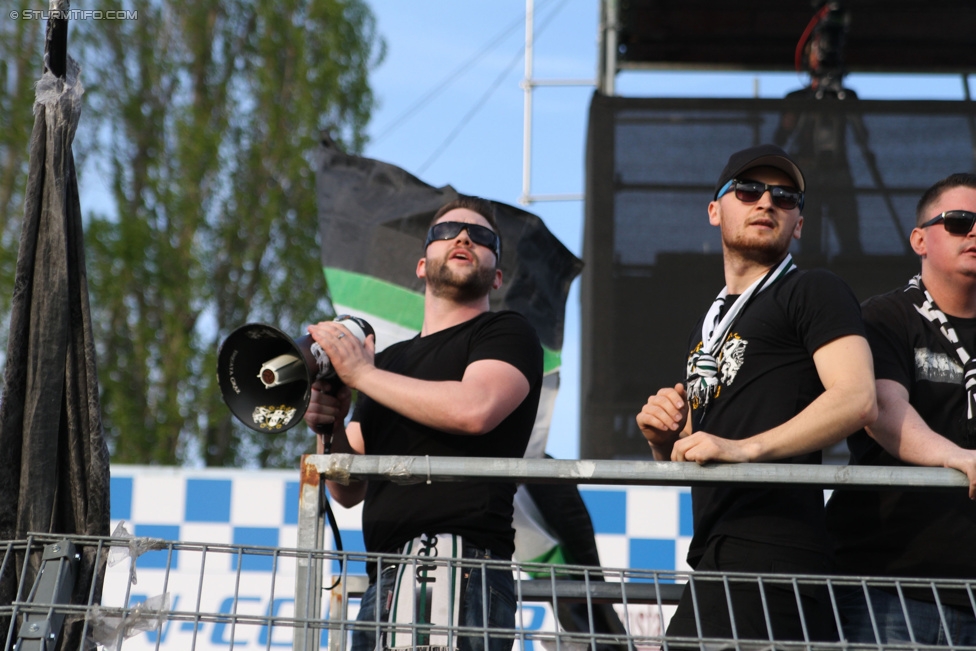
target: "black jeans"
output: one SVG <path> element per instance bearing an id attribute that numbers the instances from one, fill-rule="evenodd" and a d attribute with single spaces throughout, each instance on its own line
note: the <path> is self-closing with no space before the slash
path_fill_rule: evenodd
<path id="1" fill-rule="evenodd" d="M 695 579 L 694 574 L 683 592 L 677 609 L 667 629 L 668 637 L 710 638 L 790 641 L 805 640 L 795 593 L 792 585 L 763 582 L 764 603 L 757 579 L 729 579 L 729 598 L 722 580 Z M 759 543 L 726 536 L 718 536 L 710 540 L 696 571 L 777 574 L 827 574 L 830 566 L 824 556 L 812 551 Z M 826 587 L 800 584 L 799 598 L 810 641 L 836 641 L 838 637 Z M 767 613 L 773 629 L 772 636 L 765 625 Z M 700 634 L 696 622 L 695 602 L 698 607 L 698 619 L 701 625 Z M 736 636 L 731 627 L 734 619 Z M 694 583 L 694 598 L 691 587 Z"/>

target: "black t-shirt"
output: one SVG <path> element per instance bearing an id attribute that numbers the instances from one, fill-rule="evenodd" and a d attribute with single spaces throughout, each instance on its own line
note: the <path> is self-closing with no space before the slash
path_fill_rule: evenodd
<path id="1" fill-rule="evenodd" d="M 968 499 L 966 491 L 853 491 L 835 490 L 827 506 L 828 527 L 835 544 L 835 556 L 843 571 L 865 575 L 958 578 L 976 578 L 976 505 Z M 966 396 L 962 380 L 963 368 L 952 348 L 929 322 L 918 314 L 909 295 L 902 288 L 867 300 L 862 306 L 877 378 L 896 381 L 907 388 L 911 404 L 931 429 L 967 449 L 976 447 L 966 434 Z M 864 432 L 847 439 L 854 465 L 906 465 L 889 454 Z M 967 351 L 976 352 L 976 319 L 948 318 Z M 933 598 L 928 590 L 918 598 Z M 960 603 L 968 607 L 968 598 Z"/>
<path id="2" fill-rule="evenodd" d="M 388 455 L 482 457 L 523 457 L 534 424 L 542 385 L 542 349 L 534 329 L 523 316 L 515 312 L 485 313 L 457 326 L 391 346 L 376 356 L 376 367 L 398 374 L 430 381 L 460 381 L 469 363 L 492 358 L 514 365 L 529 380 L 530 392 L 520 405 L 492 431 L 480 436 L 447 434 L 411 420 L 361 394 L 353 419 L 361 423 L 366 455 Z M 371 552 L 396 552 L 408 541 L 422 534 L 454 533 L 503 557 L 510 557 L 514 549 L 514 531 L 512 526 L 514 483 L 469 481 L 403 485 L 382 481 L 369 481 L 364 503 L 363 527 L 366 549 Z"/>
<path id="3" fill-rule="evenodd" d="M 689 394 L 694 431 L 703 431 L 728 439 L 741 440 L 783 424 L 800 412 L 825 391 L 812 358 L 815 350 L 844 335 L 865 335 L 858 304 L 851 290 L 838 276 L 823 270 L 795 271 L 760 293 L 738 318 L 718 357 L 720 384 L 705 408 L 695 390 Z M 777 486 L 766 488 L 693 487 L 694 534 L 687 561 L 694 567 L 711 536 L 726 535 L 754 541 L 824 552 L 823 490 Z M 780 463 L 821 463 L 820 451 L 776 461 Z M 689 341 L 692 352 L 701 345 L 701 321 Z"/>

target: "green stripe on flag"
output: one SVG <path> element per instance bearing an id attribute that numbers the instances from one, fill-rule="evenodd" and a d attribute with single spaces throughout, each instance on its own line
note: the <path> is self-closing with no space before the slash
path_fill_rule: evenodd
<path id="1" fill-rule="evenodd" d="M 419 332 L 423 324 L 424 299 L 423 295 L 394 284 L 366 275 L 327 266 L 324 270 L 329 289 L 334 302 L 351 307 L 356 310 L 375 315 L 401 326 Z"/>
<path id="2" fill-rule="evenodd" d="M 523 562 L 523 565 L 530 566 L 535 563 L 557 565 L 567 565 L 571 563 L 561 544 L 557 544 L 548 551 L 530 560 Z M 551 578 L 552 574 L 548 568 L 540 569 L 531 567 L 524 570 L 532 579 L 544 579 Z M 556 577 L 563 578 L 569 574 L 556 568 Z"/>
<path id="3" fill-rule="evenodd" d="M 423 295 L 397 285 L 367 275 L 332 267 L 325 267 L 324 271 L 327 283 L 333 302 L 350 307 L 356 311 L 372 314 L 403 327 L 419 332 L 423 324 L 424 299 Z M 548 374 L 559 369 L 561 365 L 561 352 L 543 346 L 544 361 L 544 373 Z"/>
<path id="4" fill-rule="evenodd" d="M 543 345 L 543 350 L 544 374 L 556 371 L 561 367 L 561 352 L 552 350 Z"/>

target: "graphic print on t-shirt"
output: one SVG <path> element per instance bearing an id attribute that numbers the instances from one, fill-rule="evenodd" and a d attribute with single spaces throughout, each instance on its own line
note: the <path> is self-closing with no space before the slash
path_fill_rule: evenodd
<path id="1" fill-rule="evenodd" d="M 687 387 L 689 402 L 693 410 L 697 410 L 710 399 L 718 396 L 723 386 L 732 385 L 744 362 L 745 352 L 748 342 L 737 333 L 732 333 L 722 345 L 718 358 L 718 383 L 712 387 L 701 382 L 689 382 Z M 694 370 L 694 353 L 703 348 L 700 341 L 688 358 L 686 372 L 690 376 Z M 710 391 L 711 395 L 705 396 Z"/>
<path id="2" fill-rule="evenodd" d="M 745 349 L 749 342 L 741 338 L 738 333 L 733 333 L 723 345 L 721 355 L 719 359 L 720 367 L 720 384 L 731 385 L 735 378 L 744 361 Z"/>
<path id="3" fill-rule="evenodd" d="M 914 355 L 917 380 L 923 380 L 953 384 L 962 384 L 963 368 L 956 359 L 945 353 L 932 351 L 924 347 L 914 349 Z"/>
<path id="4" fill-rule="evenodd" d="M 927 380 L 931 382 L 944 382 L 948 384 L 962 384 L 962 365 L 955 359 L 945 353 L 932 351 L 927 348 L 915 348 L 915 373 L 918 380 Z"/>

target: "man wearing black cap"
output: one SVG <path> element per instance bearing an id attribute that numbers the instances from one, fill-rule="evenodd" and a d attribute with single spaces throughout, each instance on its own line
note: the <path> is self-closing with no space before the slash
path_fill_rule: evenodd
<path id="1" fill-rule="evenodd" d="M 721 229 L 726 284 L 690 337 L 685 380 L 650 397 L 636 420 L 658 461 L 821 463 L 821 451 L 874 421 L 877 414 L 871 357 L 855 296 L 843 281 L 825 270 L 797 271 L 789 252 L 790 242 L 801 234 L 804 179 L 799 167 L 778 146 L 762 145 L 734 153 L 720 175 L 708 213 L 710 223 Z M 763 573 L 820 574 L 830 571 L 827 553 L 822 490 L 779 486 L 775 487 L 693 487 L 694 533 L 687 562 L 698 571 Z M 792 587 L 766 584 L 762 595 L 756 584 L 729 582 L 730 600 L 724 584 L 693 578 L 694 592 L 686 588 L 668 629 L 668 636 L 731 638 L 733 621 L 738 639 L 803 640 L 805 634 Z M 828 603 L 822 591 L 800 586 L 803 617 L 811 640 L 836 638 Z M 765 612 L 769 613 L 773 631 L 767 631 Z"/>

